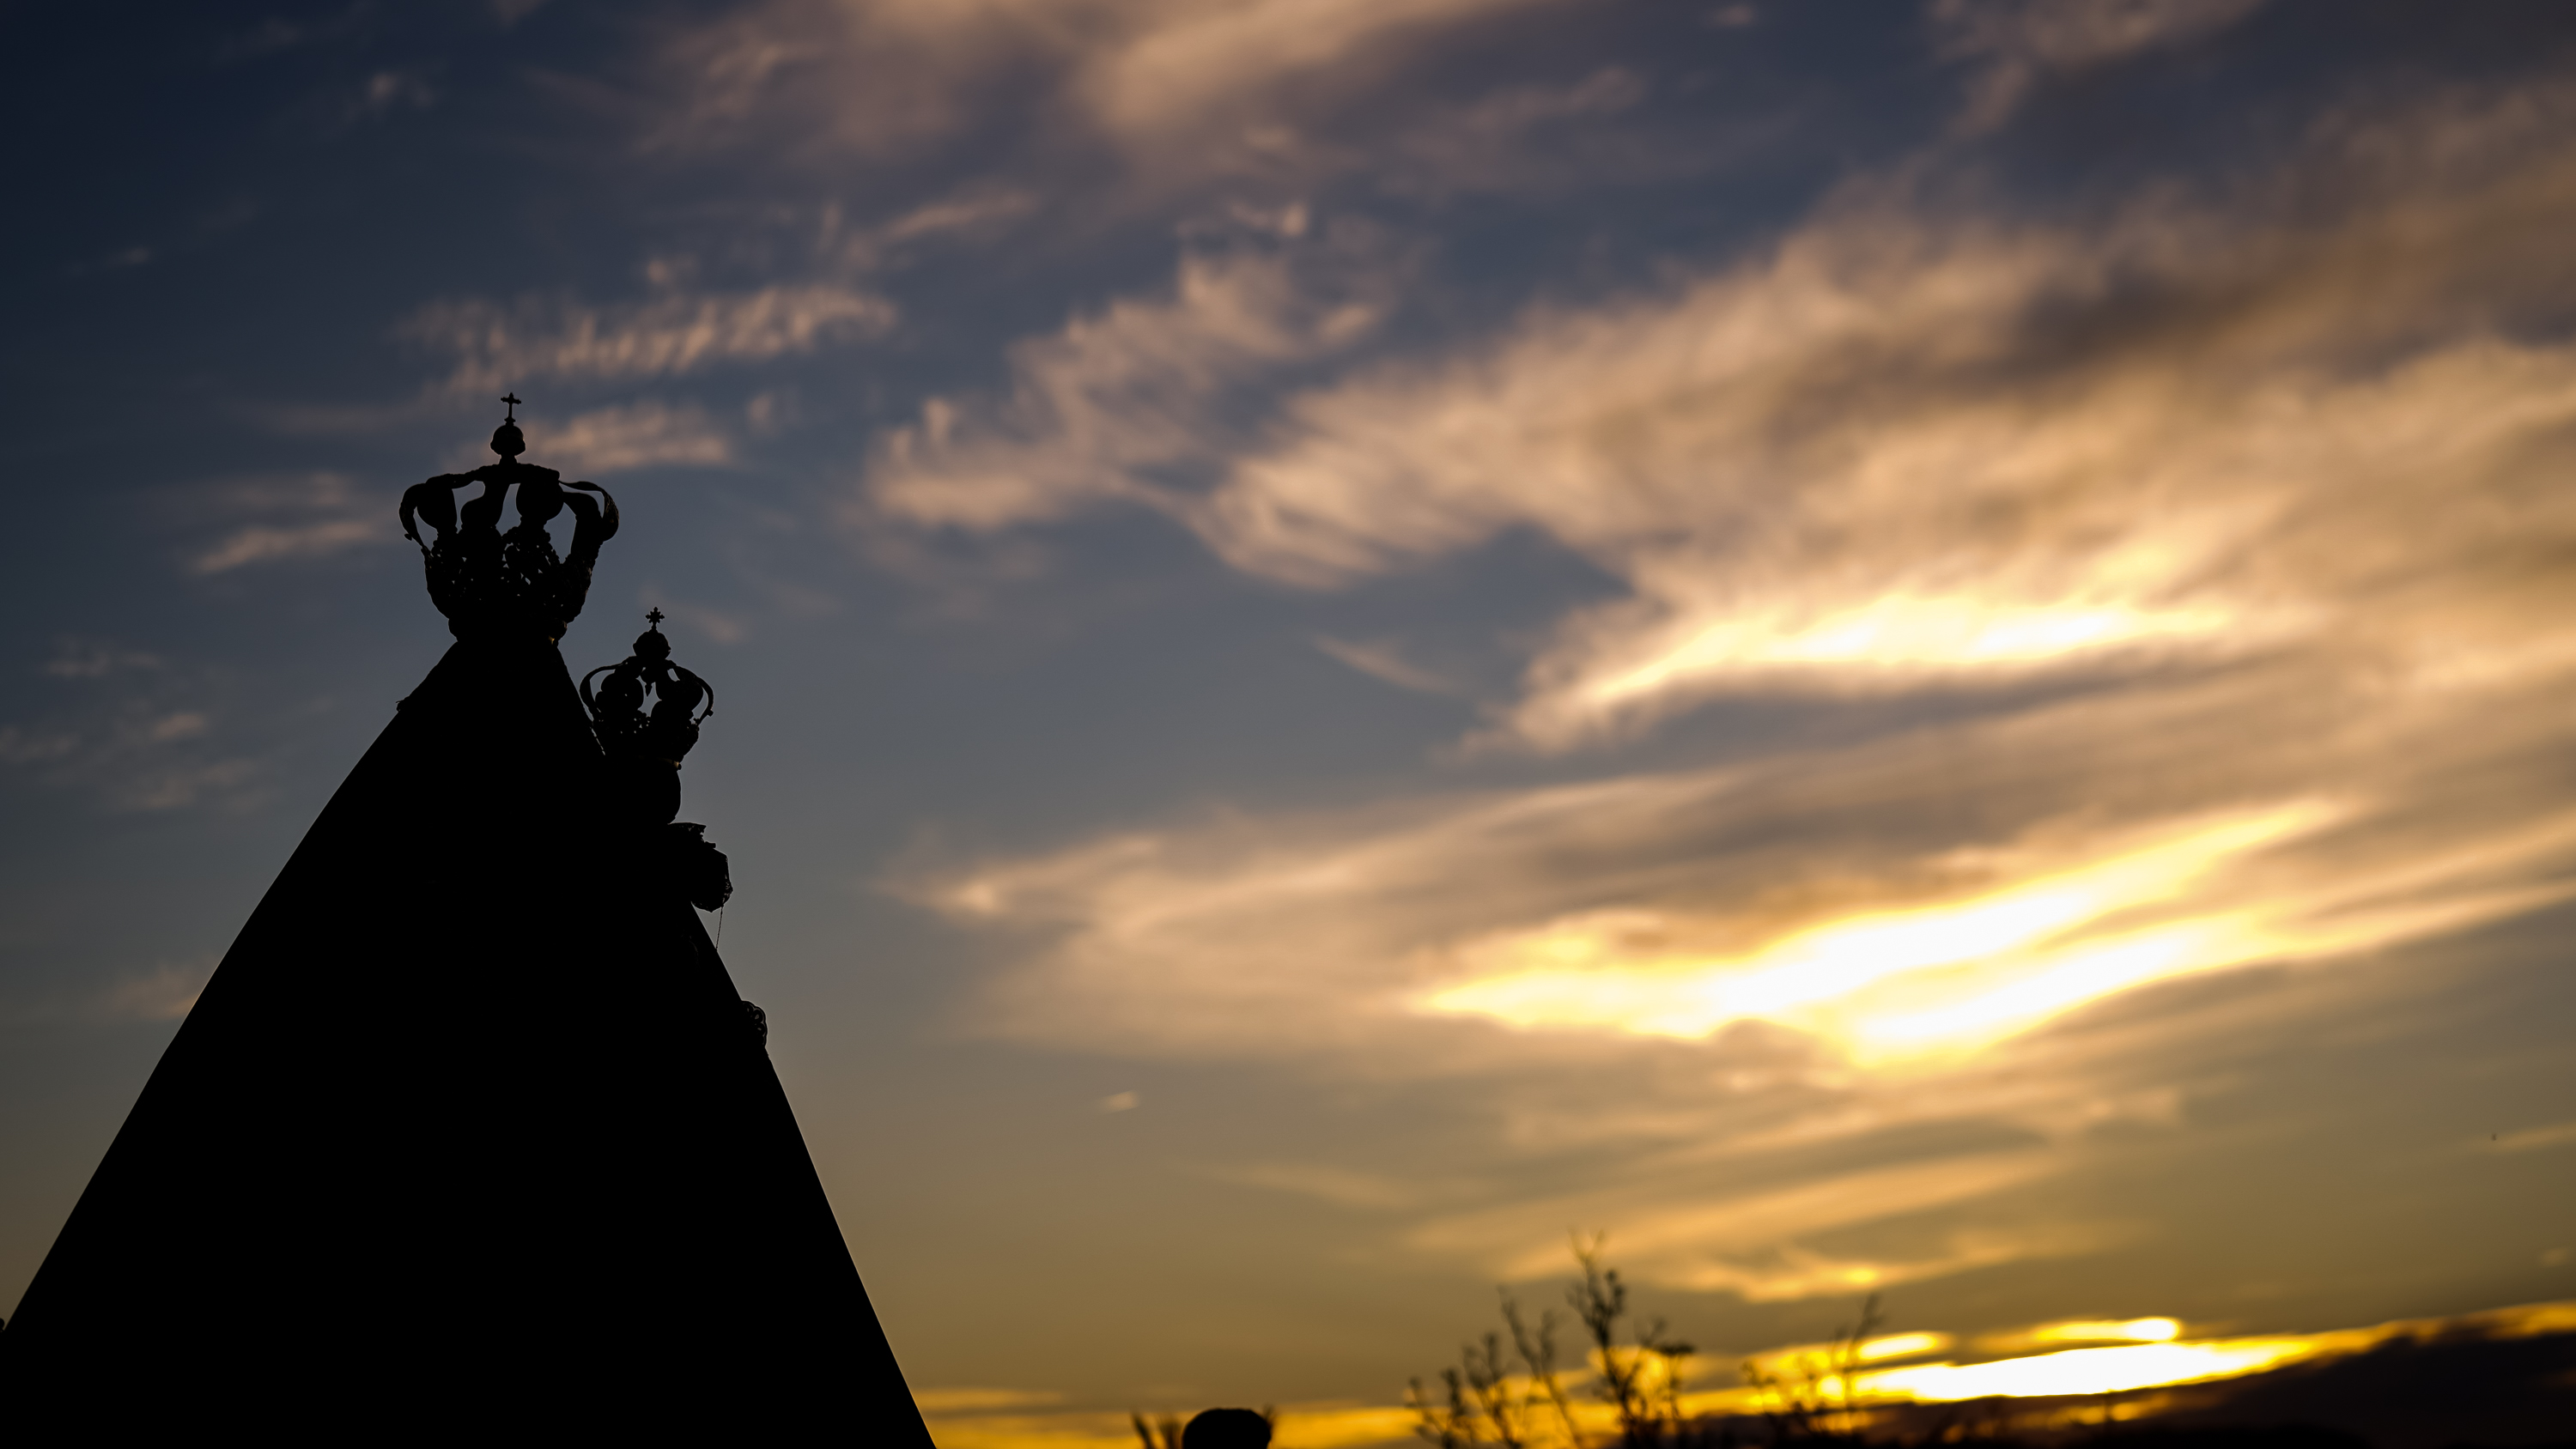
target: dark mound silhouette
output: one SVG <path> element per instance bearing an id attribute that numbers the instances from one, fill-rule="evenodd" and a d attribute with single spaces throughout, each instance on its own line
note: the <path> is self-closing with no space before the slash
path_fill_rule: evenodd
<path id="1" fill-rule="evenodd" d="M 2181 1409 L 2160 1421 L 2178 1428 L 2295 1421 L 2340 1429 L 2367 1439 L 2374 1449 L 2442 1449 L 2469 1444 L 2576 1447 L 2576 1333 L 2500 1338 L 2462 1332 L 2448 1335 L 2394 1339 L 2362 1353 L 2280 1369 L 2211 1387 L 2209 1404 Z"/>

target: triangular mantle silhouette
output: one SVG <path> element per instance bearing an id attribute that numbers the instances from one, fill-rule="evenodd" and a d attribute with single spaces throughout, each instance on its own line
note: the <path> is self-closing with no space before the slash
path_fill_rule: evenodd
<path id="1" fill-rule="evenodd" d="M 719 903 L 730 888 L 722 858 L 676 813 L 678 771 L 712 692 L 670 659 L 657 614 L 632 656 L 577 692 L 557 648 L 619 517 L 606 491 L 527 464 L 514 399 L 491 444 L 501 461 L 410 489 L 399 510 L 407 537 L 425 520 L 428 587 L 457 641 L 360 760 L 253 914 L 163 1057 L 0 1340 L 0 1436 L 45 1428 L 108 1442 L 229 1428 L 364 1440 L 416 1427 L 485 1433 L 549 1424 L 581 1432 L 930 1444 L 844 1243 L 765 1049 L 765 1020 L 739 997 L 689 902 Z M 544 525 L 568 508 L 575 517 L 570 553 L 559 558 Z M 453 491 L 480 482 L 484 492 L 457 509 Z M 520 523 L 498 527 L 513 491 Z"/>

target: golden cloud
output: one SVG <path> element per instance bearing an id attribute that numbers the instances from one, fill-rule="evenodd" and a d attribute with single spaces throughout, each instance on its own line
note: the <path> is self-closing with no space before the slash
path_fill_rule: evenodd
<path id="1" fill-rule="evenodd" d="M 1722 763 L 1311 811 L 1237 812 L 1128 830 L 1017 858 L 920 865 L 899 888 L 957 920 L 1014 932 L 1021 949 L 981 1003 L 983 1029 L 1119 1053 L 1310 1059 L 1381 1076 L 1545 1079 L 1505 1107 L 1512 1149 L 1699 1141 L 1711 1155 L 1639 1159 L 1588 1219 L 1554 1198 L 1424 1227 L 1414 1247 L 1511 1268 L 1551 1254 L 1569 1221 L 1641 1233 L 1639 1272 L 1758 1297 L 1836 1290 L 2099 1246 L 2119 1224 L 1919 1223 L 1908 1247 L 1813 1243 L 1832 1198 L 1784 1192 L 1781 1217 L 1704 1174 L 1769 1146 L 1854 1144 L 1900 1124 L 1969 1119 L 2013 1124 L 2049 1150 L 1941 1159 L 1850 1229 L 1987 1203 L 2049 1177 L 2089 1121 L 2172 1112 L 2170 1046 L 2216 1019 L 2122 1021 L 2115 1001 L 2176 977 L 2269 964 L 2334 964 L 2532 910 L 2576 891 L 2576 808 L 2559 783 L 2576 646 L 2559 622 L 2576 602 L 2576 345 L 2512 322 L 2576 296 L 2576 258 L 2551 241 L 2576 221 L 2575 88 L 2547 86 L 2331 113 L 2275 172 L 2204 194 L 2167 186 L 2084 220 L 2000 220 L 1918 176 L 1855 186 L 1761 256 L 1627 300 L 1535 310 L 1479 345 L 1347 371 L 1244 424 L 1240 390 L 1282 360 L 1329 365 L 1336 293 L 1300 279 L 1296 235 L 1242 260 L 1188 262 L 1173 300 L 1124 303 L 1022 347 L 1008 398 L 964 401 L 890 440 L 868 484 L 880 518 L 995 531 L 1112 503 L 1167 513 L 1247 574 L 1327 589 L 1460 553 L 1514 528 L 1595 562 L 1626 594 L 1562 617 L 1478 739 L 1488 771 L 1519 755 L 1603 750 L 1744 698 L 1818 717 L 1856 694 L 1880 701 L 1880 725 L 1829 744 L 1737 752 Z M 1676 1041 L 1707 1073 L 1606 1105 L 1583 1095 L 1587 1068 Z"/>

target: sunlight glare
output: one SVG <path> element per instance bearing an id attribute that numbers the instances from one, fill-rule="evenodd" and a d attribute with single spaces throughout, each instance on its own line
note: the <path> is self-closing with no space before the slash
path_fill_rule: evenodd
<path id="1" fill-rule="evenodd" d="M 1974 1049 L 2105 995 L 2164 977 L 2257 959 L 2289 944 L 2250 913 L 2214 913 L 2105 935 L 2094 932 L 2106 922 L 2174 901 L 2222 864 L 2338 819 L 2339 809 L 2311 800 L 2187 826 L 2147 845 L 1963 901 L 1906 910 L 1865 912 L 1791 933 L 1747 955 L 1712 960 L 1661 945 L 1663 918 L 1644 912 L 1596 912 L 1469 944 L 1458 953 L 1469 975 L 1422 998 L 1425 1011 L 1489 1017 L 1517 1027 L 1606 1028 L 1642 1035 L 1700 1038 L 1736 1020 L 1761 1019 L 1823 1035 L 1863 1062 Z"/>
<path id="2" fill-rule="evenodd" d="M 1615 706 L 1701 676 L 1778 667 L 1848 667 L 1901 673 L 2037 665 L 2080 653 L 2146 642 L 2208 637 L 2228 632 L 2235 618 L 2216 608 L 2144 609 L 2124 605 L 2069 602 L 2039 606 L 2003 604 L 1970 596 L 1892 594 L 1820 619 L 1800 618 L 1785 611 L 1715 622 L 1646 663 L 1597 681 L 1586 692 L 1594 706 Z"/>
<path id="3" fill-rule="evenodd" d="M 1861 1376 L 1862 1391 L 1871 1395 L 1899 1395 L 1926 1402 L 1955 1402 L 1993 1396 L 2017 1397 L 2106 1394 L 2240 1376 L 2315 1355 L 2317 1348 L 2308 1337 L 2282 1337 L 2187 1343 L 2159 1343 L 2078 1349 L 1972 1365 L 1934 1364 L 1891 1368 Z"/>
<path id="4" fill-rule="evenodd" d="M 2178 1320 L 2168 1317 L 2149 1317 L 2122 1321 L 2084 1320 L 2047 1324 L 2032 1330 L 2029 1336 L 2033 1341 L 2045 1343 L 2170 1342 L 2180 1337 L 2182 1326 Z"/>

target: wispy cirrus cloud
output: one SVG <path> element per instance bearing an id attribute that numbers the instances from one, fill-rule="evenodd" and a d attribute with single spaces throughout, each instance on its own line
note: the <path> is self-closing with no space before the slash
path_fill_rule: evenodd
<path id="1" fill-rule="evenodd" d="M 1077 316 L 1056 336 L 1025 341 L 1011 349 L 1011 390 L 1000 399 L 930 399 L 919 422 L 892 430 L 882 439 L 857 518 L 916 526 L 991 529 L 1051 518 L 1111 500 L 1181 510 L 1188 495 L 1170 485 L 1220 467 L 1239 441 L 1234 418 L 1247 390 L 1352 348 L 1370 336 L 1391 309 L 1402 264 L 1373 229 L 1353 225 L 1314 237 L 1301 209 L 1255 223 L 1273 237 L 1246 236 L 1185 254 L 1169 297 L 1121 300 L 1098 312 Z"/>
<path id="2" fill-rule="evenodd" d="M 737 154 L 774 173 L 820 179 L 878 163 L 952 152 L 974 176 L 960 196 L 1013 199 L 1079 238 L 1148 218 L 1159 228 L 1177 199 L 1197 208 L 1253 197 L 1275 206 L 1354 179 L 1384 195 L 1428 202 L 1471 193 L 1522 195 L 1703 173 L 1739 162 L 1781 133 L 1776 125 L 1744 125 L 1722 138 L 1655 127 L 1649 81 L 1636 68 L 1603 61 L 1458 96 L 1438 74 L 1461 49 L 1552 9 L 1579 18 L 1584 8 L 1557 0 L 1268 0 L 1216 8 L 1167 0 L 974 0 L 953 4 L 768 0 L 672 30 L 623 93 L 648 154 Z M 819 207 L 826 226 L 858 239 L 848 256 L 863 265 L 882 253 L 869 239 L 941 212 L 937 199 L 888 218 L 861 220 L 833 201 Z M 990 224 L 944 229 L 944 240 L 971 242 L 999 234 Z"/>
<path id="3" fill-rule="evenodd" d="M 1165 3 L 1128 7 L 1126 34 L 1120 44 L 1091 48 L 1079 69 L 1075 88 L 1092 117 L 1136 146 L 1170 145 L 1228 121 L 1255 121 L 1275 85 L 1328 70 L 1366 79 L 1411 49 L 1475 20 L 1537 6 L 1546 0 L 1256 0 L 1253 4 L 1221 8 Z"/>
<path id="4" fill-rule="evenodd" d="M 2153 1115 L 2218 1017 L 2084 1031 L 2153 985 L 2256 966 L 2304 965 L 2321 981 L 2371 953 L 2528 912 L 2576 893 L 2576 820 L 2549 787 L 2576 652 L 2561 632 L 2576 511 L 2554 483 L 2576 459 L 2576 348 L 2490 319 L 2545 310 L 2576 276 L 2533 218 L 2576 218 L 2576 169 L 2555 142 L 2576 90 L 2548 85 L 2324 115 L 2285 169 L 2200 196 L 2171 185 L 2088 217 L 1999 221 L 1925 180 L 1854 185 L 1758 256 L 1627 300 L 1534 309 L 1497 337 L 1410 359 L 1244 346 L 1172 374 L 1221 382 L 1149 389 L 1093 359 L 1090 323 L 1022 347 L 1016 392 L 893 436 L 867 481 L 880 520 L 998 532 L 1119 505 L 1174 517 L 1247 575 L 1332 590 L 1462 554 L 1513 528 L 1557 541 L 1629 589 L 1559 620 L 1477 743 L 1522 753 L 1600 752 L 1736 700 L 1816 713 L 1859 695 L 1892 707 L 1864 736 L 1647 774 L 1601 763 L 1594 780 L 1398 799 L 1354 811 L 1238 813 L 1102 833 L 1049 852 L 915 868 L 898 888 L 955 921 L 1021 943 L 978 1007 L 981 1030 L 1126 1055 L 1270 1057 L 1382 1078 L 1543 1081 L 1513 1107 L 1498 1156 L 1698 1138 L 1735 1169 L 1764 1141 L 1853 1146 L 1897 1123 L 1977 1123 L 2059 1145 L 1937 1153 L 1873 1218 L 1788 1232 L 1885 1160 L 1818 1169 L 1717 1211 L 1697 1166 L 1632 1155 L 1600 1208 L 1658 1276 L 1753 1297 L 1791 1297 L 2099 1250 L 2126 1230 L 2076 1213 L 2016 1221 L 2007 1204 L 2064 1171 L 2073 1102 Z M 1490 1232 L 1425 1217 L 1415 1247 L 1507 1268 L 1551 1251 L 1577 1202 L 1505 1194 Z M 1659 1040 L 1687 1043 L 1714 1076 L 1598 1111 L 1573 1110 L 1583 1076 Z M 1163 302 L 1116 309 L 1117 358 L 1197 358 L 1204 318 Z M 1293 376 L 1274 357 L 1333 374 L 1251 410 L 1224 383 Z M 1320 310 L 1276 270 L 1260 316 Z"/>
<path id="5" fill-rule="evenodd" d="M 1729 1184 L 1719 1163 L 1676 1172 L 1669 1163 L 1627 1180 L 1430 1219 L 1411 1231 L 1408 1242 L 1423 1252 L 1466 1259 L 1489 1274 L 1511 1281 L 1541 1278 L 1562 1270 L 1568 1224 L 1620 1223 L 1615 1240 L 1620 1261 L 1655 1281 L 1703 1291 L 1728 1291 L 1755 1302 L 1844 1295 L 2016 1261 L 2081 1254 L 2117 1236 L 2106 1226 L 2006 1233 L 1957 1227 L 1936 1233 L 1913 1258 L 1838 1256 L 1802 1246 L 1802 1241 L 1928 1214 L 2021 1190 L 2063 1168 L 2064 1161 L 2036 1148 L 1862 1168 L 1748 1192 Z"/>
<path id="6" fill-rule="evenodd" d="M 1399 193 L 1436 196 L 1477 192 L 1509 192 L 1568 185 L 1580 175 L 1598 181 L 1604 172 L 1638 168 L 1639 158 L 1612 146 L 1597 144 L 1554 155 L 1546 144 L 1554 132 L 1596 135 L 1595 123 L 1636 109 L 1651 94 L 1647 81 L 1631 69 L 1607 65 L 1569 84 L 1507 86 L 1466 104 L 1432 114 L 1397 136 L 1382 167 L 1383 185 Z M 1704 165 L 1708 147 L 1702 146 L 1693 159 Z"/>
<path id="7" fill-rule="evenodd" d="M 2576 815 L 2531 809 L 2511 781 L 2543 767 L 2546 728 L 2458 740 L 2458 713 L 2532 698 L 2547 680 L 2396 702 L 2311 676 L 2295 704 L 2241 674 L 2136 699 L 2096 698 L 1829 751 L 1746 764 L 1305 816 L 1246 817 L 1116 835 L 1046 855 L 916 872 L 901 889 L 956 920 L 1039 932 L 1020 970 L 997 984 L 980 1018 L 988 1029 L 1154 1054 L 1375 1056 L 1427 1074 L 1480 1071 L 1523 1050 L 1581 1052 L 1587 1036 L 1718 1039 L 1739 1022 L 1787 1028 L 1844 1063 L 1897 1065 L 1973 1054 L 2136 986 L 2247 964 L 2333 958 L 2528 910 L 2575 891 Z M 2332 791 L 2359 774 L 2378 780 L 2374 796 L 2336 802 Z M 1507 1036 L 1435 1029 L 1441 1021 L 1503 1023 Z M 2372 698 L 2384 702 L 2365 720 L 2333 721 Z"/>
<path id="8" fill-rule="evenodd" d="M 2044 80 L 2077 75 L 2136 57 L 2189 45 L 2237 25 L 2260 9 L 2265 0 L 1936 0 L 1929 12 L 1939 50 L 1949 58 L 1976 64 L 1966 105 L 1956 123 L 1968 133 L 1988 132 L 2002 124 L 2021 101 Z"/>
<path id="9" fill-rule="evenodd" d="M 200 671 L 176 668 L 159 655 L 103 641 L 69 641 L 44 671 L 55 687 L 48 705 L 18 722 L 0 726 L 0 762 L 47 786 L 81 790 L 115 811 L 156 812 L 207 804 L 238 805 L 253 801 L 262 782 L 260 764 L 235 752 L 239 743 L 226 735 L 221 685 Z"/>
<path id="10" fill-rule="evenodd" d="M 1215 410 L 1214 389 L 1162 388 L 1127 408 L 1099 405 L 1101 326 L 1023 346 L 1022 391 L 1005 412 L 942 404 L 934 426 L 896 434 L 870 488 L 899 517 L 979 528 L 1002 528 L 1109 501 L 1141 503 L 1180 517 L 1239 569 L 1325 588 L 1473 548 L 1510 527 L 1534 528 L 1627 580 L 1633 594 L 1567 618 L 1488 739 L 1551 751 L 1619 738 L 1727 693 L 1888 691 L 2079 670 L 2203 663 L 2340 638 L 2331 621 L 2383 585 L 2394 539 L 2419 563 L 2439 554 L 2452 594 L 2389 597 L 2375 648 L 2421 647 L 2476 596 L 2544 587 L 2535 575 L 2472 566 L 2564 524 L 2524 483 L 2562 434 L 2572 359 L 2563 347 L 2497 336 L 2479 317 L 2558 294 L 2568 265 L 2533 244 L 2529 217 L 2576 211 L 2576 173 L 2542 139 L 2571 107 L 2565 91 L 2492 99 L 2445 96 L 2396 121 L 2329 117 L 2287 180 L 2203 204 L 2166 196 L 2089 225 L 1999 225 L 1904 188 L 1857 188 L 1763 257 L 1666 293 L 1587 310 L 1547 309 L 1461 356 L 1365 366 L 1249 425 Z M 1121 357 L 1185 358 L 1210 307 L 1113 308 Z M 1176 489 L 1153 471 L 1182 458 L 1220 475 L 1212 488 Z M 2465 491 L 2509 502 L 2506 515 L 2451 506 Z M 1263 316 L 1299 304 L 1272 271 Z M 1001 432 L 1008 447 L 920 447 Z M 2438 150 L 2441 186 L 2419 181 Z"/>
<path id="11" fill-rule="evenodd" d="M 66 636 L 57 642 L 57 656 L 45 664 L 43 673 L 57 678 L 76 679 L 94 679 L 129 670 L 154 670 L 164 667 L 165 662 L 160 655 L 105 640 Z"/>
<path id="12" fill-rule="evenodd" d="M 940 241 L 989 241 L 1008 232 L 1041 208 L 1041 198 L 1024 187 L 978 181 L 873 225 L 854 222 L 838 204 L 828 204 L 822 209 L 816 251 L 833 264 L 855 271 L 871 271 L 899 264 Z"/>
<path id="13" fill-rule="evenodd" d="M 1354 641 L 1319 635 L 1314 642 L 1324 653 L 1358 671 L 1402 689 L 1431 694 L 1464 694 L 1463 686 L 1441 674 L 1406 659 L 1396 641 Z"/>
<path id="14" fill-rule="evenodd" d="M 555 423 L 529 417 L 521 421 L 532 455 L 569 476 L 613 473 L 638 468 L 664 466 L 725 467 L 736 461 L 736 434 L 701 405 L 647 400 L 581 411 Z M 492 460 L 483 443 L 461 443 L 449 460 L 448 467 L 461 472 Z"/>
<path id="15" fill-rule="evenodd" d="M 103 985 L 61 991 L 32 999 L 0 1000 L 0 1019 L 17 1022 L 74 1020 L 164 1022 L 185 1017 L 218 964 L 212 957 L 189 962 L 160 962 L 143 971 L 123 971 Z"/>
<path id="16" fill-rule="evenodd" d="M 400 536 L 383 507 L 383 501 L 346 474 L 327 470 L 302 474 L 230 481 L 206 490 L 199 512 L 252 516 L 256 521 L 236 524 L 191 554 L 186 564 L 187 571 L 198 576 L 222 575 L 252 565 L 325 558 L 356 548 L 393 542 Z"/>
<path id="17" fill-rule="evenodd" d="M 1282 90 L 1296 83 L 1346 94 L 1389 85 L 1401 61 L 1481 20 L 1536 8 L 1549 0 L 1272 0 L 1218 9 L 1170 0 L 906 0 L 858 6 L 819 0 L 772 0 L 669 35 L 647 83 L 658 119 L 645 133 L 650 150 L 693 150 L 777 136 L 807 155 L 880 156 L 927 147 L 995 108 L 977 100 L 1033 104 L 1047 126 L 1077 130 L 1127 156 L 1131 166 L 1169 173 L 1272 168 L 1299 143 L 1278 125 L 1290 112 Z"/>
<path id="18" fill-rule="evenodd" d="M 186 1016 L 215 968 L 213 960 L 184 964 L 161 963 L 147 973 L 122 978 L 97 999 L 96 1010 L 110 1018 L 156 1021 L 174 1020 Z"/>
<path id="19" fill-rule="evenodd" d="M 832 282 L 811 282 L 724 293 L 670 292 L 627 304 L 592 307 L 565 299 L 525 299 L 506 305 L 478 299 L 437 303 L 421 308 L 397 328 L 399 336 L 457 359 L 442 388 L 452 394 L 475 394 L 541 379 L 572 382 L 631 383 L 682 376 L 720 365 L 757 363 L 815 352 L 825 346 L 883 336 L 898 322 L 896 305 L 881 296 Z"/>

